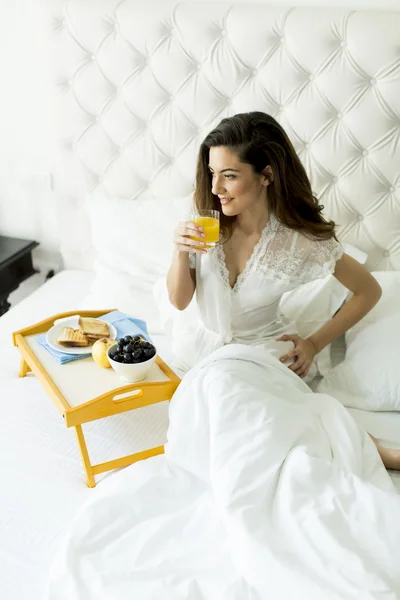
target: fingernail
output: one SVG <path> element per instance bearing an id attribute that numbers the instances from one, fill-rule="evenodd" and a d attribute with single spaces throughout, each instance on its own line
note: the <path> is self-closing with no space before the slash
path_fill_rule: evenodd
<path id="1" fill-rule="evenodd" d="M 202 237 L 206 237 L 206 234 L 204 233 L 201 234 Z"/>

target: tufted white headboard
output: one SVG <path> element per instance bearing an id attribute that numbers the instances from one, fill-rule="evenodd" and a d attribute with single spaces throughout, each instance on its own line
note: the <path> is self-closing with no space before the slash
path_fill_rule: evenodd
<path id="1" fill-rule="evenodd" d="M 201 140 L 222 118 L 242 111 L 261 110 L 272 114 L 286 129 L 310 176 L 313 188 L 325 208 L 325 214 L 337 222 L 339 239 L 355 244 L 369 254 L 367 267 L 380 270 L 400 268 L 400 13 L 335 9 L 274 7 L 262 4 L 151 1 L 136 0 L 50 0 L 50 9 L 60 145 L 60 152 L 56 162 L 56 191 L 60 217 L 62 253 L 67 267 L 90 268 L 92 259 L 87 223 L 82 208 L 86 192 L 100 186 L 117 198 L 163 198 L 187 195 L 193 188 L 196 157 Z"/>

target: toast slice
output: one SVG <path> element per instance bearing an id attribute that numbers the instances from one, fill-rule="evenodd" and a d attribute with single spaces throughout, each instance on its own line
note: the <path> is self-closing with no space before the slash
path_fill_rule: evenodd
<path id="1" fill-rule="evenodd" d="M 75 330 L 70 327 L 64 327 L 61 331 L 56 340 L 58 344 L 68 347 L 75 346 L 79 347 L 83 347 L 91 345 L 90 341 L 79 330 Z"/>
<path id="2" fill-rule="evenodd" d="M 109 338 L 109 335 L 105 336 L 97 336 L 97 337 L 85 335 L 86 339 L 88 340 L 90 344 L 94 344 L 97 341 L 104 338 L 105 337 Z"/>
<path id="3" fill-rule="evenodd" d="M 106 323 L 97 319 L 88 317 L 79 317 L 79 331 L 86 336 L 92 341 L 105 337 L 110 337 L 109 329 Z"/>

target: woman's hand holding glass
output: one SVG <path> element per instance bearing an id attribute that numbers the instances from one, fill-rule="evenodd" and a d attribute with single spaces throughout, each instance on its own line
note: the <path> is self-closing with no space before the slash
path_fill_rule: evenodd
<path id="1" fill-rule="evenodd" d="M 185 252 L 193 252 L 202 254 L 206 253 L 205 242 L 191 238 L 205 238 L 204 228 L 191 221 L 182 221 L 184 222 L 179 222 L 175 229 L 173 241 L 177 250 Z"/>

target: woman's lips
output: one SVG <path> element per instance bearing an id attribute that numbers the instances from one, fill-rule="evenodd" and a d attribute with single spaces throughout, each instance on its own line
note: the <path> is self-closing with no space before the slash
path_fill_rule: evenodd
<path id="1" fill-rule="evenodd" d="M 226 204 L 232 201 L 234 199 L 232 198 L 220 198 L 221 205 L 222 204 Z"/>

